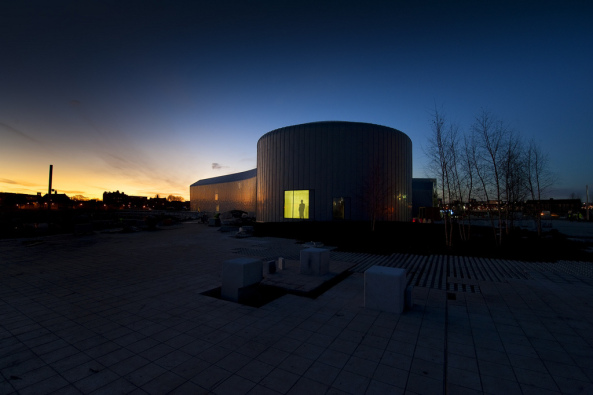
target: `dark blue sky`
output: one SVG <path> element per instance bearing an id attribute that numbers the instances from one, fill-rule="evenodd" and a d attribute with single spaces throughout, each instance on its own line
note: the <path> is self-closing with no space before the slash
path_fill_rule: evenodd
<path id="1" fill-rule="evenodd" d="M 423 149 L 430 134 L 430 115 L 436 105 L 465 132 L 482 109 L 490 111 L 526 139 L 535 138 L 548 153 L 557 178 L 554 197 L 566 198 L 572 191 L 584 198 L 585 183 L 593 185 L 591 148 L 593 100 L 593 6 L 588 1 L 526 2 L 476 1 L 361 2 L 183 1 L 24 2 L 1 3 L 0 14 L 0 191 L 33 192 L 45 190 L 48 164 L 54 164 L 54 187 L 60 191 L 94 197 L 109 189 L 138 195 L 179 194 L 189 198 L 189 185 L 199 179 L 255 168 L 257 138 L 271 130 L 292 124 L 328 120 L 369 122 L 393 127 L 409 134 L 414 146 L 414 177 L 428 177 Z"/>

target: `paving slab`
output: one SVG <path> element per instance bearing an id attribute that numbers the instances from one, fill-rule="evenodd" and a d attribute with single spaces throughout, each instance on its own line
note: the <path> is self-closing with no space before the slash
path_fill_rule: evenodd
<path id="1" fill-rule="evenodd" d="M 593 389 L 593 264 L 589 262 L 522 262 L 463 257 L 355 254 L 331 250 L 330 259 L 340 267 L 329 267 L 334 274 L 348 273 L 315 297 L 288 294 L 257 308 L 202 295 L 221 284 L 222 261 L 244 256 L 266 259 L 286 258 L 289 268 L 274 279 L 315 291 L 326 279 L 294 280 L 300 276 L 298 269 L 291 272 L 291 260 L 304 247 L 290 239 L 264 238 L 236 239 L 204 225 L 188 224 L 166 230 L 123 234 L 64 235 L 27 239 L 0 240 L 0 394 L 223 393 L 402 393 L 411 394 L 590 393 Z M 408 269 L 414 286 L 412 310 L 399 314 L 365 310 L 363 294 L 363 268 L 375 264 Z"/>

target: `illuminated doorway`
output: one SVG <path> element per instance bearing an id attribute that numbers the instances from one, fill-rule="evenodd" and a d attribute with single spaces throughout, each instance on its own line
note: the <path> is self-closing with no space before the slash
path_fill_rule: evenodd
<path id="1" fill-rule="evenodd" d="M 292 218 L 297 219 L 309 219 L 310 204 L 309 201 L 309 190 L 289 190 L 285 191 L 284 210 L 284 218 L 288 219 Z"/>

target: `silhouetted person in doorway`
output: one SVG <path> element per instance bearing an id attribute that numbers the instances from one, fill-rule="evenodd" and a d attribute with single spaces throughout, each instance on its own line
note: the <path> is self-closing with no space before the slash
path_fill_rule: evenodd
<path id="1" fill-rule="evenodd" d="M 299 206 L 299 213 L 300 219 L 304 219 L 305 203 L 304 205 L 303 200 L 301 200 L 301 202 Z"/>

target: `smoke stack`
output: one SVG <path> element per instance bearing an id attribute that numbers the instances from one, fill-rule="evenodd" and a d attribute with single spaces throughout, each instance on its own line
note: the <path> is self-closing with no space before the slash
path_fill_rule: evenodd
<path id="1" fill-rule="evenodd" d="M 49 170 L 49 182 L 48 191 L 48 195 L 51 195 L 52 187 L 52 179 L 53 169 L 53 165 L 50 165 Z"/>

